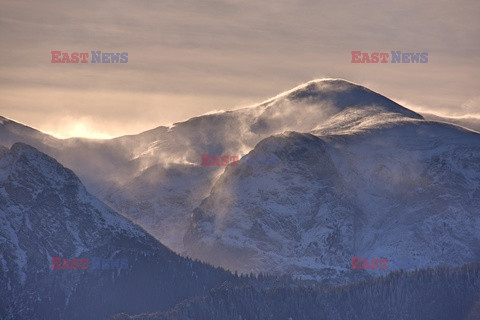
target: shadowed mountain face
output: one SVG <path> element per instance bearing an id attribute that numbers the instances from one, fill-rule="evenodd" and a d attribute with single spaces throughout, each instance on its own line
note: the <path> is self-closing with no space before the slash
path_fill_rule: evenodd
<path id="1" fill-rule="evenodd" d="M 344 80 L 320 80 L 307 83 L 253 107 L 197 117 L 170 127 L 161 127 L 136 135 L 101 141 L 79 139 L 57 140 L 47 137 L 32 137 L 31 129 L 20 130 L 18 125 L 4 120 L 0 128 L 0 143 L 8 145 L 17 140 L 28 139 L 31 143 L 73 169 L 93 192 L 119 212 L 133 220 L 172 249 L 234 270 L 289 273 L 308 278 L 342 281 L 376 275 L 396 269 L 458 264 L 479 260 L 479 158 L 480 139 L 478 134 L 448 125 L 425 121 L 421 116 L 370 90 Z M 279 161 L 273 166 L 237 166 L 221 167 L 201 166 L 201 155 L 240 155 L 248 153 L 252 156 L 275 156 Z M 354 272 L 350 269 L 352 256 L 390 259 L 389 269 Z"/>
<path id="2" fill-rule="evenodd" d="M 200 294 L 226 280 L 233 280 L 233 276 L 224 271 L 177 256 L 140 228 L 117 213 L 87 192 L 75 174 L 48 156 L 25 144 L 17 143 L 10 148 L 0 147 L 0 267 L 2 271 L 0 275 L 0 319 L 103 319 L 108 315 L 122 311 L 135 312 L 156 311 L 170 307 L 187 297 Z M 52 261 L 54 257 L 65 259 L 71 269 L 52 269 Z M 89 259 L 88 263 L 77 262 L 76 267 L 73 259 Z"/>

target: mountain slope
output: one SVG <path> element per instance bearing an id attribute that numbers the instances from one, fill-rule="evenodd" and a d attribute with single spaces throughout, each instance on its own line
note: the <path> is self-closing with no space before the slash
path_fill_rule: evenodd
<path id="1" fill-rule="evenodd" d="M 422 116 L 423 116 L 428 120 L 448 123 L 464 127 L 475 131 L 480 132 L 480 118 L 471 116 L 472 117 L 453 117 L 439 116 L 434 114 L 428 113 L 423 113 Z"/>
<path id="2" fill-rule="evenodd" d="M 0 267 L 2 271 L 0 275 L 0 318 L 5 319 L 27 318 L 32 319 L 102 319 L 111 314 L 122 311 L 135 312 L 155 311 L 167 308 L 188 297 L 200 294 L 226 280 L 234 280 L 233 276 L 221 270 L 180 257 L 162 245 L 140 228 L 124 218 L 87 192 L 79 180 L 71 170 L 65 168 L 53 159 L 25 144 L 16 143 L 9 149 L 0 146 Z M 73 268 L 73 259 L 90 259 L 86 269 L 52 269 L 52 257 L 68 259 Z M 98 258 L 103 259 L 99 268 L 94 267 L 94 261 Z"/>
<path id="3" fill-rule="evenodd" d="M 262 140 L 251 153 L 252 158 L 259 154 L 276 156 L 280 165 L 272 167 L 229 166 L 217 181 L 208 197 L 194 211 L 191 226 L 184 239 L 187 250 L 191 256 L 240 272 L 265 271 L 346 282 L 351 280 L 349 274 L 363 275 L 357 270 L 351 270 L 351 257 L 389 259 L 388 270 L 366 270 L 373 276 L 394 270 L 422 268 L 442 265 L 457 266 L 480 260 L 480 135 L 454 126 L 414 119 L 371 125 L 369 119 L 365 119 L 369 124 L 368 130 L 351 130 L 349 134 L 336 135 L 287 133 Z"/>

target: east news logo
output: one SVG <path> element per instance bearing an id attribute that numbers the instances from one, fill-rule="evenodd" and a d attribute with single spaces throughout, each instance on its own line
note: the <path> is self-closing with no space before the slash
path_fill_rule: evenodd
<path id="1" fill-rule="evenodd" d="M 352 264 L 351 269 L 379 269 L 379 267 L 382 269 L 388 269 L 388 268 L 387 264 L 390 262 L 389 259 L 378 259 L 376 258 L 371 260 L 367 259 L 363 259 L 360 257 L 352 257 Z"/>
<path id="2" fill-rule="evenodd" d="M 87 52 L 74 52 L 70 54 L 67 52 L 55 51 L 51 51 L 51 63 L 114 63 L 128 63 L 128 52 L 114 53 L 105 52 L 97 51 L 91 51 L 91 60 L 89 61 L 90 54 Z"/>
<path id="3" fill-rule="evenodd" d="M 389 63 L 390 53 L 386 52 L 372 52 L 372 53 L 357 51 L 351 51 L 352 58 L 351 63 Z M 391 51 L 391 58 L 390 63 L 428 63 L 428 52 L 416 53 L 405 52 L 399 51 Z"/>
<path id="4" fill-rule="evenodd" d="M 118 259 L 104 258 L 94 257 L 90 259 L 86 258 L 63 259 L 60 257 L 52 257 L 52 262 L 51 269 L 57 270 L 62 269 L 62 270 L 79 269 L 89 269 L 89 263 L 90 265 L 90 269 L 95 270 L 103 270 L 128 269 L 128 259 L 124 258 Z"/>

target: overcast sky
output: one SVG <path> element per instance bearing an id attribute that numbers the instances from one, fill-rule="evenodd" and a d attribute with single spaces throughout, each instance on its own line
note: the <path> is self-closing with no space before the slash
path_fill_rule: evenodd
<path id="1" fill-rule="evenodd" d="M 215 110 L 233 109 L 258 102 L 313 79 L 326 77 L 346 79 L 364 85 L 410 108 L 455 116 L 480 115 L 480 0 L 441 1 L 342 1 L 293 0 L 289 1 L 209 0 L 172 1 L 120 0 L 95 1 L 1 0 L 0 5 L 0 115 L 7 117 L 61 137 L 79 136 L 108 137 L 141 132 L 160 125 L 166 125 Z M 405 52 L 428 52 L 428 64 L 354 64 L 350 63 L 352 50 L 389 52 L 396 49 Z M 128 52 L 128 64 L 51 64 L 51 50 L 70 52 Z"/>

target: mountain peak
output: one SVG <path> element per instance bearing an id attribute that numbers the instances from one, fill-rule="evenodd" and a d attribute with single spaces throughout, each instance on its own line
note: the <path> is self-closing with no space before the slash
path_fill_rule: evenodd
<path id="1" fill-rule="evenodd" d="M 352 88 L 359 87 L 365 88 L 363 86 L 359 85 L 347 80 L 336 78 L 325 78 L 321 79 L 315 79 L 302 84 L 289 91 L 302 91 L 309 90 L 307 91 L 326 89 L 340 91 L 345 91 Z"/>
<path id="2" fill-rule="evenodd" d="M 333 106 L 339 112 L 354 108 L 363 110 L 371 107 L 375 107 L 375 113 L 380 111 L 400 114 L 406 117 L 416 119 L 424 119 L 421 115 L 398 104 L 384 96 L 365 87 L 343 79 L 328 79 L 317 79 L 304 83 L 290 90 L 284 92 L 264 102 L 262 105 L 267 105 L 286 102 L 292 104 L 296 104 L 300 106 L 307 105 L 316 105 L 328 107 Z"/>
<path id="3" fill-rule="evenodd" d="M 77 190 L 82 194 L 85 193 L 84 187 L 76 175 L 69 169 L 65 168 L 53 158 L 39 151 L 35 148 L 27 144 L 18 142 L 12 145 L 10 149 L 4 148 L 0 154 L 0 168 L 4 169 L 3 173 L 0 177 L 0 183 L 10 178 L 21 179 L 27 175 L 31 184 L 40 185 L 39 181 L 43 181 L 44 187 L 48 181 L 48 187 L 56 190 L 66 184 L 71 186 L 75 185 Z M 32 193 L 37 192 L 32 189 Z"/>

